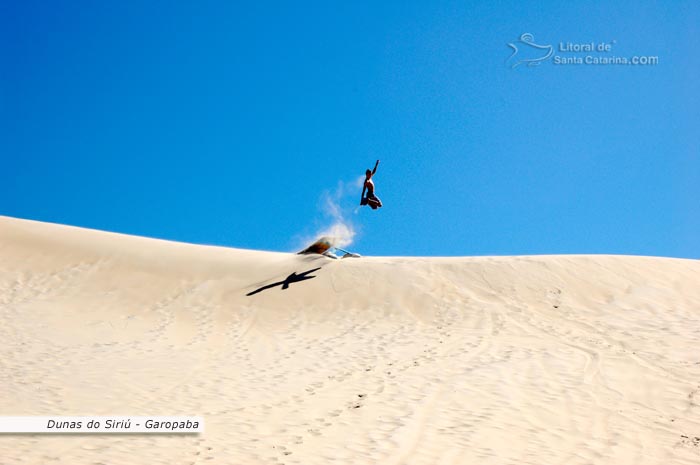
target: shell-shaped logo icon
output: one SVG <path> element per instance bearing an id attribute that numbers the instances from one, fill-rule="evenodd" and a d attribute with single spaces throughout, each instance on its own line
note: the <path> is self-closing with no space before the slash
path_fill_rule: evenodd
<path id="1" fill-rule="evenodd" d="M 529 67 L 536 66 L 548 59 L 553 55 L 554 51 L 552 45 L 539 45 L 535 43 L 533 35 L 529 33 L 523 33 L 515 43 L 508 43 L 508 45 L 513 51 L 505 63 L 514 62 L 511 66 L 512 70 L 523 63 Z M 518 55 L 517 59 L 514 58 Z"/>

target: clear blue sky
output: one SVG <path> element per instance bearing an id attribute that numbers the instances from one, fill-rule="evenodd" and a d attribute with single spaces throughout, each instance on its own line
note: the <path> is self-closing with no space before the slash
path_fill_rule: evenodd
<path id="1" fill-rule="evenodd" d="M 492 2 L 248 2 L 33 2 L 3 2 L 0 8 L 0 154 L 0 214 L 181 241 L 286 251 L 325 224 L 320 197 L 342 182 L 352 182 L 379 158 L 377 193 L 386 205 L 381 210 L 355 209 L 360 191 L 340 197 L 340 205 L 360 232 L 352 249 L 368 255 L 452 255 L 608 253 L 700 258 L 700 2 L 689 0 L 672 2 Z M 616 42 L 612 51 L 591 56 L 659 56 L 656 66 L 556 65 L 551 57 L 537 66 L 512 68 L 511 47 L 523 33 L 531 33 L 537 44 Z M 554 52 L 560 56 L 583 56 L 587 53 Z"/>

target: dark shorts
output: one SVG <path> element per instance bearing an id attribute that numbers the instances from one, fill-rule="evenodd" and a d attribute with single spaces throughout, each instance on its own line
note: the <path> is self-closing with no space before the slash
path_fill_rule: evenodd
<path id="1" fill-rule="evenodd" d="M 375 209 L 382 206 L 382 203 L 380 199 L 373 193 L 368 193 L 366 198 L 364 199 L 363 200 L 362 204 L 365 205 L 365 204 L 369 204 L 372 209 Z"/>

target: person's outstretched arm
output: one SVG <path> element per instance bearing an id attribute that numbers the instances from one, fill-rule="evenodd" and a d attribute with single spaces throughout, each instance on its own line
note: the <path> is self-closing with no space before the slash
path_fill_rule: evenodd
<path id="1" fill-rule="evenodd" d="M 372 176 L 373 175 L 375 174 L 380 160 L 377 160 L 375 164 L 375 166 L 372 172 Z"/>

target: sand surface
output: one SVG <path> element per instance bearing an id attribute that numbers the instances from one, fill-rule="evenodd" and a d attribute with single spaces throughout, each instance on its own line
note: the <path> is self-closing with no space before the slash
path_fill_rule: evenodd
<path id="1" fill-rule="evenodd" d="M 322 257 L 190 245 L 0 217 L 0 415 L 202 415 L 207 431 L 199 436 L 0 435 L 0 464 L 457 464 L 699 464 L 700 452 L 700 261 L 624 256 L 566 256 L 442 258 L 371 258 L 332 260 Z M 246 294 L 319 266 L 314 278 Z"/>

